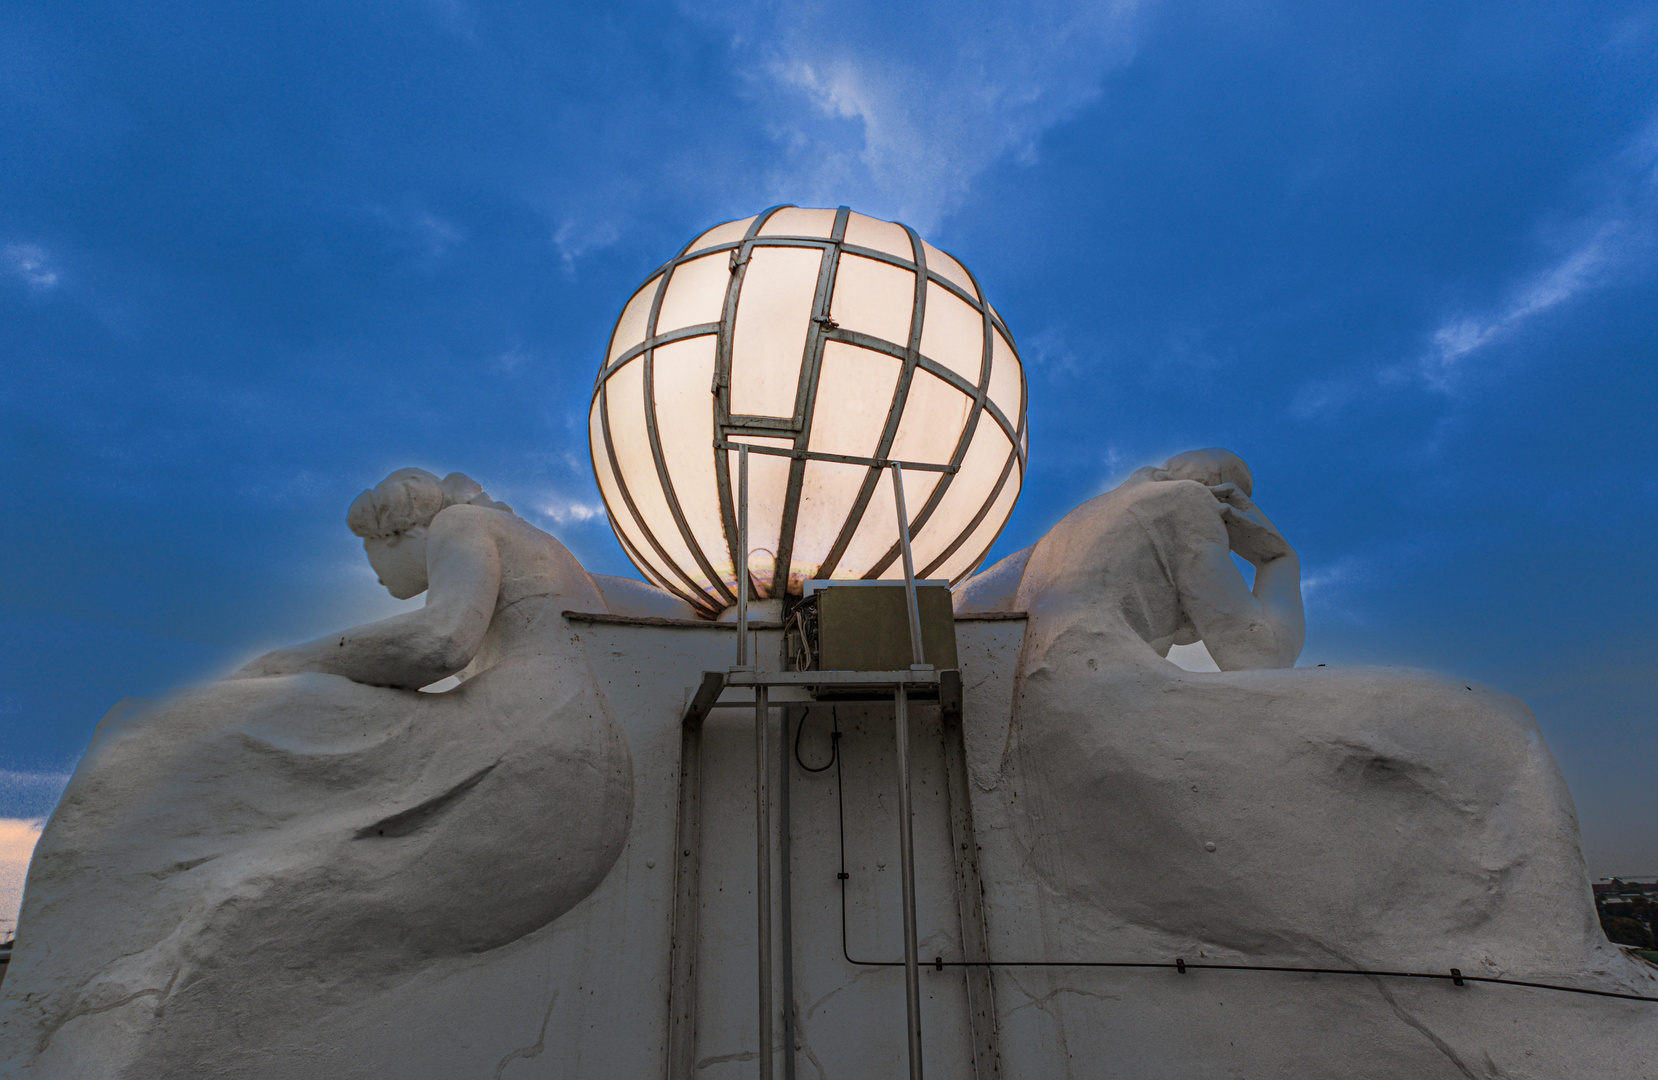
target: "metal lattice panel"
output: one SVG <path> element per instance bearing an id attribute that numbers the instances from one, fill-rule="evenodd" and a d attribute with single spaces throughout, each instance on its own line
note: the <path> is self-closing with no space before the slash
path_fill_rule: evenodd
<path id="1" fill-rule="evenodd" d="M 647 279 L 620 313 L 596 386 L 590 414 L 590 440 L 596 477 L 614 529 L 629 557 L 649 579 L 713 616 L 736 600 L 735 445 L 749 444 L 751 479 L 749 578 L 755 598 L 797 593 L 806 578 L 901 578 L 890 461 L 903 464 L 917 576 L 959 580 L 978 567 L 1010 514 L 1021 486 L 1027 451 L 1025 378 L 1012 336 L 965 267 L 903 226 L 848 211 L 783 206 L 706 231 Z"/>

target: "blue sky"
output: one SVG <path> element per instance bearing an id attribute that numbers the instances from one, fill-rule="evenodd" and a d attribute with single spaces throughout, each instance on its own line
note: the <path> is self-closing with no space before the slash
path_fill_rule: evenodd
<path id="1" fill-rule="evenodd" d="M 1226 445 L 1251 462 L 1259 500 L 1302 552 L 1311 628 L 1303 662 L 1417 664 L 1496 684 L 1529 700 L 1574 789 L 1594 873 L 1658 873 L 1658 664 L 1658 548 L 1658 3 L 954 3 L 901 12 L 879 3 L 486 4 L 465 0 L 209 5 L 13 2 L 0 9 L 0 446 L 10 499 L 0 540 L 0 630 L 11 668 L 0 694 L 0 816 L 43 814 L 108 706 L 214 674 L 250 652 L 393 611 L 342 522 L 352 496 L 398 466 L 465 471 L 570 545 L 594 571 L 629 573 L 590 480 L 584 429 L 588 391 L 615 312 L 648 270 L 701 228 L 779 202 L 837 206 L 906 221 L 971 265 L 1018 338 L 1030 372 L 1031 472 L 998 554 L 1029 544 L 1066 511 L 1141 465 L 1194 446 Z"/>

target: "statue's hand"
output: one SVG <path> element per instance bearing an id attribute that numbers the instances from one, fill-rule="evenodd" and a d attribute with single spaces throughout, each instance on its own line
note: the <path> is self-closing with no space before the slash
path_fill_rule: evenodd
<path id="1" fill-rule="evenodd" d="M 1282 534 L 1247 496 L 1232 483 L 1213 486 L 1210 490 L 1222 504 L 1220 508 L 1222 519 L 1226 526 L 1232 551 L 1256 566 L 1294 554 L 1293 550 Z"/>
<path id="2" fill-rule="evenodd" d="M 1233 483 L 1228 482 L 1218 485 L 1211 486 L 1210 490 L 1217 500 L 1244 512 L 1256 509 L 1255 504 Z"/>

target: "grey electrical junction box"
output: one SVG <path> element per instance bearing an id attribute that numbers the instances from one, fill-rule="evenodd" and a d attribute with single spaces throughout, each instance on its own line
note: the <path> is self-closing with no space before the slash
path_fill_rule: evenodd
<path id="1" fill-rule="evenodd" d="M 907 670 L 913 662 L 905 587 L 901 582 L 873 581 L 806 581 L 803 598 L 789 624 L 791 666 L 798 670 L 883 671 Z M 958 667 L 952 598 L 947 581 L 917 581 L 916 588 L 925 663 L 940 670 Z"/>

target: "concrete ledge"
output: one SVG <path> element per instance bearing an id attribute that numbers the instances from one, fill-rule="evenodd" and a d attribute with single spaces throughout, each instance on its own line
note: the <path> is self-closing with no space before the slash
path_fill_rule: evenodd
<path id="1" fill-rule="evenodd" d="M 678 619 L 659 617 L 631 616 L 568 610 L 561 612 L 566 619 L 581 622 L 696 629 L 734 630 L 737 624 L 733 622 L 718 622 L 695 619 Z M 1026 612 L 984 612 L 956 614 L 954 620 L 958 622 L 981 621 L 1004 621 L 1023 620 L 1028 617 Z M 768 621 L 750 621 L 750 630 L 782 630 L 782 624 Z"/>
<path id="2" fill-rule="evenodd" d="M 562 612 L 563 616 L 570 621 L 640 626 L 716 630 L 736 630 L 736 622 L 717 622 L 698 619 L 679 619 L 659 617 L 629 616 L 567 610 Z M 751 621 L 748 625 L 751 630 L 782 630 L 782 624 L 774 622 Z"/>

